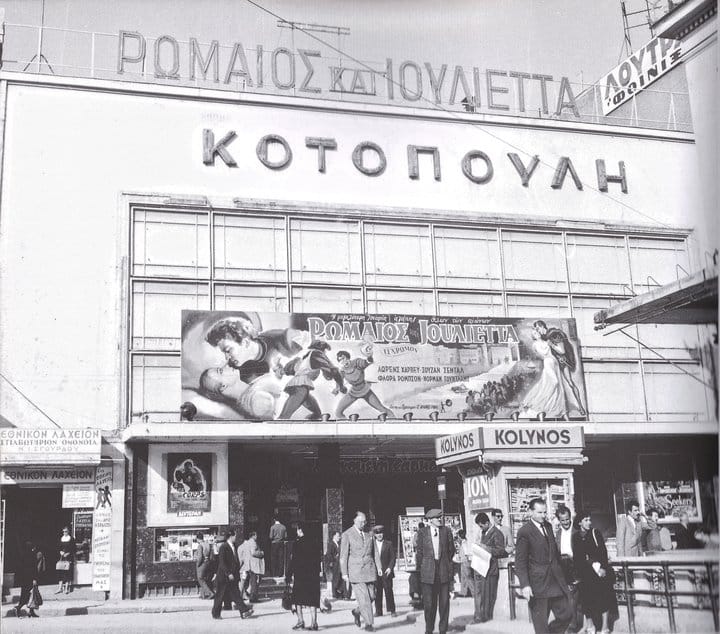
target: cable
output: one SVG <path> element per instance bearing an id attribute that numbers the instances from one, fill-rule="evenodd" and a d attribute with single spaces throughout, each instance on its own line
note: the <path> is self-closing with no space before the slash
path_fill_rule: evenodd
<path id="1" fill-rule="evenodd" d="M 468 123 L 482 132 L 528 157 L 534 156 L 534 154 L 509 142 L 505 139 L 487 130 L 478 123 L 464 120 L 455 112 L 433 102 L 422 94 L 419 99 L 436 110 L 440 110 L 459 121 Z M 300 27 L 295 27 L 296 29 L 339 54 L 347 58 L 372 73 L 383 77 L 399 88 L 401 84 L 391 76 L 387 76 L 382 72 L 375 70 L 371 66 L 336 47 L 325 40 Z M 650 221 L 666 229 L 674 229 L 674 227 L 658 219 L 635 208 L 631 205 L 620 200 L 608 194 L 604 194 L 604 198 L 608 199 Z M 254 0 L 244 0 L 258 9 L 279 20 L 291 22 L 263 6 Z M 580 179 L 581 183 L 591 191 L 603 195 L 599 189 Z M 689 234 L 686 239 L 695 241 L 700 247 L 711 246 L 703 242 Z M 540 159 L 539 163 L 551 169 L 556 167 Z"/>
<path id="2" fill-rule="evenodd" d="M 7 383 L 27 401 L 32 405 L 59 429 L 63 428 L 55 421 L 43 410 L 33 401 L 27 396 L 18 388 L 4 375 L 0 372 L 0 378 L 4 379 Z"/>

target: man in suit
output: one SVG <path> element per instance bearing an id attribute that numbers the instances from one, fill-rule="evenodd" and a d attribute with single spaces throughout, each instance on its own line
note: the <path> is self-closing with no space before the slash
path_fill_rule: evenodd
<path id="1" fill-rule="evenodd" d="M 238 588 L 239 572 L 239 564 L 234 546 L 236 537 L 234 533 L 226 532 L 224 541 L 220 546 L 218 552 L 218 567 L 216 577 L 216 592 L 211 613 L 214 619 L 221 619 L 221 607 L 226 597 L 236 603 L 242 618 L 246 618 L 252 615 L 253 609 L 246 605 L 243 600 Z"/>
<path id="2" fill-rule="evenodd" d="M 453 578 L 453 564 L 452 559 L 455 553 L 455 549 L 452 531 L 443 524 L 442 510 L 438 509 L 432 509 L 425 514 L 430 525 L 419 530 L 416 549 L 416 567 L 420 574 L 424 612 L 426 634 L 432 634 L 434 628 L 436 616 L 439 608 L 439 634 L 446 634 L 448 628 L 449 612 L 450 583 Z"/>
<path id="3" fill-rule="evenodd" d="M 200 597 L 203 599 L 210 599 L 214 597 L 214 593 L 208 582 L 209 582 L 212 576 L 211 572 L 214 558 L 214 554 L 212 546 L 209 541 L 205 540 L 205 535 L 201 532 L 196 535 L 198 547 L 195 560 L 196 564 L 196 575 L 200 590 Z"/>
<path id="4" fill-rule="evenodd" d="M 329 598 L 342 598 L 344 595 L 343 583 L 339 565 L 341 532 L 335 530 L 328 545 L 324 558 L 325 574 L 328 585 L 328 590 Z"/>
<path id="5" fill-rule="evenodd" d="M 505 548 L 505 538 L 497 526 L 491 524 L 487 513 L 481 512 L 476 515 L 475 522 L 479 528 L 478 537 L 476 543 L 491 554 L 491 558 L 488 570 L 485 576 L 480 575 L 477 571 L 473 570 L 474 584 L 474 615 L 473 622 L 482 623 L 492 620 L 497 594 L 499 578 L 499 572 L 498 559 L 507 556 Z"/>
<path id="6" fill-rule="evenodd" d="M 285 553 L 284 542 L 287 536 L 287 528 L 280 522 L 278 518 L 274 518 L 273 524 L 271 525 L 269 533 L 270 542 L 270 567 L 272 576 L 277 577 L 283 576 L 285 572 L 284 567 L 284 557 Z"/>
<path id="7" fill-rule="evenodd" d="M 340 566 L 343 579 L 346 583 L 350 582 L 358 604 L 352 612 L 357 626 L 361 628 L 361 617 L 365 624 L 365 631 L 374 631 L 372 602 L 374 598 L 374 588 L 377 575 L 373 551 L 373 539 L 364 532 L 366 517 L 364 513 L 358 511 L 351 527 L 344 532 L 341 539 L 340 558 Z"/>
<path id="8" fill-rule="evenodd" d="M 626 514 L 619 516 L 617 527 L 616 539 L 617 557 L 634 557 L 639 556 L 643 553 L 642 544 L 643 526 L 641 520 L 639 505 L 636 500 L 630 500 L 626 506 Z"/>
<path id="9" fill-rule="evenodd" d="M 373 528 L 374 538 L 373 551 L 377 571 L 377 575 L 375 585 L 375 616 L 382 616 L 383 612 L 383 592 L 385 593 L 387 608 L 393 618 L 397 616 L 394 597 L 393 588 L 394 570 L 396 558 L 394 547 L 390 541 L 384 539 L 384 526 L 378 525 Z"/>
<path id="10" fill-rule="evenodd" d="M 559 552 L 552 531 L 552 526 L 547 520 L 547 509 L 545 501 L 540 498 L 534 498 L 529 502 L 530 518 L 518 531 L 516 541 L 516 569 L 523 595 L 528 601 L 535 634 L 559 633 L 564 632 L 571 619 L 568 598 L 569 591 L 561 565 Z M 548 625 L 548 617 L 551 610 L 556 618 Z"/>
<path id="11" fill-rule="evenodd" d="M 257 541 L 257 531 L 252 531 L 246 541 L 238 547 L 237 551 L 239 563 L 239 569 L 242 580 L 241 584 L 243 593 L 247 592 L 250 603 L 258 603 L 259 584 L 265 572 L 264 552 L 259 547 Z"/>
<path id="12" fill-rule="evenodd" d="M 560 504 L 556 510 L 556 516 L 559 522 L 559 527 L 555 534 L 556 544 L 560 553 L 561 563 L 566 582 L 570 589 L 568 597 L 570 612 L 572 616 L 568 631 L 576 632 L 582 629 L 583 623 L 583 612 L 579 600 L 579 580 L 575 571 L 573 560 L 573 538 L 578 531 L 573 527 L 570 509 Z"/>

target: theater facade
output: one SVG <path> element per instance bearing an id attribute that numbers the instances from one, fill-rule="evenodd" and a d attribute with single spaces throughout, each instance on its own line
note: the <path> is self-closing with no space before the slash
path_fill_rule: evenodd
<path id="1" fill-rule="evenodd" d="M 3 115 L 0 263 L 1 369 L 63 428 L 98 428 L 124 460 L 123 487 L 113 498 L 124 538 L 112 561 L 123 571 L 110 592 L 128 599 L 194 583 L 196 534 L 230 527 L 266 535 L 274 515 L 288 525 L 303 519 L 317 538 L 348 526 L 359 508 L 401 542 L 401 517 L 438 505 L 438 476 L 446 477 L 444 508 L 465 518 L 468 472 L 436 464 L 436 438 L 458 435 L 496 442 L 484 467 L 503 473 L 493 498 L 517 528 L 533 495 L 591 510 L 608 538 L 627 500 L 662 506 L 670 522 L 684 509 L 694 522 L 717 527 L 717 410 L 714 368 L 707 353 L 716 328 L 702 325 L 631 326 L 622 333 L 594 330 L 594 313 L 704 266 L 710 233 L 689 113 L 678 98 L 676 118 L 615 119 L 598 114 L 594 92 L 573 96 L 560 89 L 558 111 L 531 118 L 528 113 L 411 107 L 407 104 L 232 90 L 137 80 L 128 74 L 95 78 L 4 70 L 0 75 Z M 543 375 L 550 340 L 536 323 L 563 333 L 574 358 L 569 379 L 557 379 L 565 405 L 545 411 L 523 400 Z M 387 411 L 360 396 L 340 412 L 338 404 L 352 368 L 336 376 L 313 351 L 315 347 L 338 373 L 345 349 Z M 292 412 L 284 407 L 311 370 L 317 412 L 302 398 Z M 223 319 L 245 329 L 241 337 L 209 333 Z M 681 62 L 666 75 L 673 90 L 684 85 Z M 6 422 L 16 428 L 33 428 L 33 418 L 19 414 Z M 656 112 L 651 92 L 636 97 L 644 112 Z M 494 103 L 510 96 L 495 90 Z M 546 447 L 568 439 L 568 448 Z"/>

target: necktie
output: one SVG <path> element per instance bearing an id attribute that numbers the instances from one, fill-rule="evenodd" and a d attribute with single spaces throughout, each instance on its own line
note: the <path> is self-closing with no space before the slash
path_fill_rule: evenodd
<path id="1" fill-rule="evenodd" d="M 438 536 L 438 532 L 437 528 L 435 528 L 433 533 L 434 537 L 437 537 Z"/>

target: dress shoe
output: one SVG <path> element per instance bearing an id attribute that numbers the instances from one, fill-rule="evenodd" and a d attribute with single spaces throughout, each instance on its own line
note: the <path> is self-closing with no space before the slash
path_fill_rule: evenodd
<path id="1" fill-rule="evenodd" d="M 374 626 L 369 624 L 368 624 L 364 627 L 364 631 L 369 632 L 374 632 L 375 630 Z"/>
<path id="2" fill-rule="evenodd" d="M 352 612 L 354 619 L 355 624 L 359 629 L 361 626 L 361 619 L 359 611 L 353 608 Z"/>
<path id="3" fill-rule="evenodd" d="M 298 623 L 294 626 L 291 628 L 294 630 L 303 630 L 305 629 L 305 625 L 303 622 L 299 622 L 301 623 Z"/>
<path id="4" fill-rule="evenodd" d="M 31 609 L 29 613 L 29 617 L 35 618 L 39 618 L 39 615 L 36 613 Z"/>
<path id="5" fill-rule="evenodd" d="M 223 618 L 219 615 L 212 615 L 212 618 L 215 620 L 220 620 Z"/>

